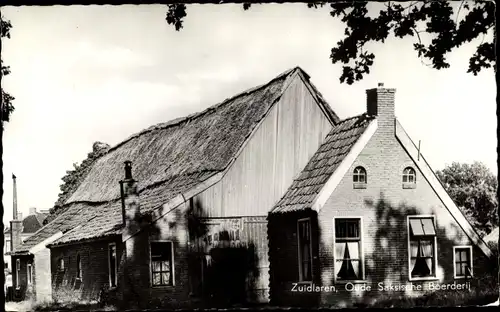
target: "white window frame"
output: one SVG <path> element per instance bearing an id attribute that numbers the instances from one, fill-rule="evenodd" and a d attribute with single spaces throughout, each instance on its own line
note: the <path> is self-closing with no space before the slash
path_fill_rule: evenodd
<path id="1" fill-rule="evenodd" d="M 20 289 L 20 270 L 21 272 L 20 266 L 21 268 L 20 262 L 21 262 L 19 258 L 17 259 L 16 260 L 16 289 Z"/>
<path id="2" fill-rule="evenodd" d="M 364 237 L 363 216 L 339 216 L 337 217 L 333 217 L 333 269 L 334 283 L 361 283 L 366 282 L 365 271 L 364 243 Z M 337 280 L 337 274 L 335 274 L 336 268 L 335 269 L 337 259 L 335 254 L 336 234 L 335 221 L 338 219 L 359 219 L 360 233 L 360 258 L 361 264 L 360 268 L 362 272 L 361 279 L 353 280 Z"/>
<path id="3" fill-rule="evenodd" d="M 312 283 L 313 275 L 313 268 L 312 247 L 312 228 L 311 219 L 312 218 L 308 217 L 306 218 L 298 219 L 297 222 L 297 245 L 298 259 L 299 283 Z M 309 221 L 309 227 L 310 243 L 309 250 L 311 265 L 311 280 L 304 280 L 303 278 L 302 265 L 302 256 L 300 251 L 300 247 L 299 222 Z"/>
<path id="4" fill-rule="evenodd" d="M 412 166 L 405 166 L 403 169 L 401 178 L 402 184 L 402 188 L 405 189 L 414 189 L 416 188 L 417 170 Z M 409 181 L 404 182 L 403 179 L 405 176 L 408 177 L 411 175 L 404 172 L 408 169 L 414 170 L 413 171 L 414 175 L 413 176 L 413 182 L 409 182 Z"/>
<path id="5" fill-rule="evenodd" d="M 30 263 L 28 263 L 26 268 L 27 276 L 27 284 L 30 285 L 32 284 L 32 264 Z"/>
<path id="6" fill-rule="evenodd" d="M 420 215 L 407 215 L 407 245 L 408 267 L 408 273 L 409 281 L 429 281 L 438 280 L 437 273 L 438 264 L 437 261 L 437 224 L 435 215 L 425 214 Z M 415 278 L 411 276 L 411 251 L 410 244 L 411 246 L 410 233 L 410 222 L 409 222 L 411 218 L 433 218 L 434 228 L 436 235 L 434 235 L 434 276 L 424 277 L 415 277 Z"/>
<path id="7" fill-rule="evenodd" d="M 467 278 L 471 278 L 474 276 L 473 267 L 473 249 L 471 245 L 464 245 L 462 246 L 453 246 L 453 263 L 454 279 L 464 279 L 467 277 L 463 276 L 457 276 L 456 267 L 456 249 L 469 249 L 470 253 L 470 268 L 471 276 Z"/>
<path id="8" fill-rule="evenodd" d="M 173 287 L 175 286 L 175 261 L 174 246 L 174 242 L 171 240 L 149 240 L 149 267 L 150 283 L 150 287 L 156 288 Z M 170 285 L 153 285 L 153 279 L 152 264 L 151 243 L 170 243 L 171 247 L 172 266 L 171 270 L 171 274 L 172 284 Z"/>
<path id="9" fill-rule="evenodd" d="M 117 262 L 118 254 L 116 246 L 116 243 L 110 243 L 109 242 L 107 251 L 108 265 L 108 275 L 109 285 L 111 289 L 116 288 L 118 283 L 118 269 L 117 265 L 118 261 Z M 115 265 L 114 269 L 115 271 L 114 281 L 115 286 L 114 287 L 112 282 L 111 275 L 111 266 L 110 251 L 112 245 L 115 249 L 115 260 L 114 258 Z"/>
<path id="10" fill-rule="evenodd" d="M 354 189 L 366 189 L 367 185 L 367 171 L 365 167 L 360 165 L 359 165 L 355 167 L 352 172 L 353 186 Z M 364 182 L 359 182 L 359 175 L 361 174 L 356 173 L 357 169 L 361 169 L 364 174 Z M 356 182 L 354 181 L 354 177 L 357 176 L 358 176 L 358 181 Z"/>

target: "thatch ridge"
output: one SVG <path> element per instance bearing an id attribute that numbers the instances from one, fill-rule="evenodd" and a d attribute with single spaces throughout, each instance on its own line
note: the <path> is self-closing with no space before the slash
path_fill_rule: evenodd
<path id="1" fill-rule="evenodd" d="M 264 88 L 270 84 L 288 75 L 294 71 L 300 71 L 304 72 L 307 77 L 310 77 L 298 66 L 287 70 L 272 79 L 268 82 L 264 84 L 254 87 L 250 88 L 222 101 L 207 108 L 202 111 L 193 113 L 189 115 L 176 118 L 166 122 L 157 124 L 149 127 L 132 135 L 123 141 L 112 147 L 108 151 L 108 153 L 120 147 L 120 146 L 137 137 L 152 131 L 159 130 L 181 125 L 183 123 L 188 122 L 205 115 L 211 113 L 215 111 L 222 106 L 240 97 L 256 91 L 260 89 Z"/>

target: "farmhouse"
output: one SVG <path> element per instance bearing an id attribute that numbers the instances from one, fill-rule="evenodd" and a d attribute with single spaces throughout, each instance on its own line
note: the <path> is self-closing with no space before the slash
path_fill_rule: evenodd
<path id="1" fill-rule="evenodd" d="M 232 97 L 199 113 L 154 126 L 133 135 L 110 149 L 96 161 L 83 181 L 65 203 L 66 211 L 42 228 L 15 250 L 13 258 L 32 265 L 36 272 L 49 272 L 51 285 L 43 294 L 59 301 L 102 300 L 119 303 L 128 308 L 181 307 L 196 305 L 223 305 L 235 303 L 270 302 L 285 305 L 307 303 L 326 304 L 356 295 L 360 297 L 366 296 L 364 283 L 399 283 L 444 282 L 472 278 L 482 274 L 490 251 L 444 191 L 426 162 L 396 119 L 394 113 L 394 90 L 381 87 L 368 91 L 367 113 L 341 121 L 309 80 L 309 76 L 299 67 L 287 71 L 265 84 Z M 321 289 L 337 289 L 347 283 L 353 286 L 353 291 L 293 292 L 294 284 L 317 286 Z M 36 300 L 43 292 L 36 290 Z"/>
<path id="2" fill-rule="evenodd" d="M 104 294 L 110 299 L 121 298 L 154 306 L 164 305 L 179 306 L 197 301 L 218 303 L 249 301 L 268 301 L 269 283 L 269 267 L 266 217 L 271 208 L 282 196 L 339 119 L 310 82 L 307 74 L 299 68 L 294 68 L 276 77 L 268 83 L 237 95 L 200 113 L 154 126 L 130 137 L 110 150 L 96 162 L 80 186 L 65 203 L 68 210 L 48 224 L 19 248 L 15 254 L 33 258 L 33 248 L 50 249 L 50 268 L 45 268 L 52 276 L 52 298 L 59 300 L 96 300 Z M 34 265 L 38 270 L 37 255 L 34 255 Z M 125 177 L 123 166 L 127 163 Z"/>
<path id="3" fill-rule="evenodd" d="M 290 304 L 323 305 L 346 304 L 380 296 L 384 293 L 395 292 L 408 296 L 417 295 L 438 289 L 456 289 L 456 285 L 483 275 L 493 266 L 488 261 L 491 251 L 447 194 L 423 156 L 395 117 L 395 89 L 384 88 L 381 83 L 378 88 L 367 90 L 367 113 L 338 122 L 329 133 L 322 144 L 271 211 L 268 218 L 271 280 L 271 301 L 277 305 Z M 296 285 L 335 286 L 336 292 L 295 292 L 291 289 Z"/>

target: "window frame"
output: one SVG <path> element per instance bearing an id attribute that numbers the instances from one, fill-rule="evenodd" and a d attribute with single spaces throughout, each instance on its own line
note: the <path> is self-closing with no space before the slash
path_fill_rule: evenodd
<path id="1" fill-rule="evenodd" d="M 352 172 L 353 186 L 354 189 L 366 189 L 367 185 L 367 172 L 366 168 L 360 165 L 359 165 L 355 167 Z M 356 173 L 356 170 L 360 169 L 361 169 L 364 174 L 364 182 L 360 182 L 359 179 L 360 173 Z M 356 177 L 358 177 L 358 181 L 354 181 L 355 176 Z"/>
<path id="2" fill-rule="evenodd" d="M 21 266 L 21 262 L 19 258 L 17 258 L 16 261 L 16 289 L 20 289 L 20 276 Z"/>
<path id="3" fill-rule="evenodd" d="M 26 271 L 27 273 L 27 285 L 31 285 L 33 281 L 32 270 L 32 265 L 31 263 L 27 263 Z"/>
<path id="4" fill-rule="evenodd" d="M 6 249 L 5 253 L 7 253 L 11 251 L 11 241 L 10 239 L 6 239 L 5 242 L 5 251 Z"/>
<path id="5" fill-rule="evenodd" d="M 155 288 L 175 287 L 175 263 L 174 246 L 174 242 L 171 240 L 163 240 L 157 239 L 159 240 L 149 240 L 149 265 L 150 283 L 150 287 Z M 171 249 L 171 279 L 172 283 L 170 284 L 154 285 L 153 282 L 153 272 L 151 246 L 152 243 L 170 243 Z"/>
<path id="6" fill-rule="evenodd" d="M 117 254 L 118 256 L 117 250 L 116 243 L 112 242 L 113 243 L 108 243 L 107 255 L 108 261 L 108 274 L 109 286 L 112 290 L 113 289 L 117 287 L 118 279 Z M 114 269 L 114 287 L 113 285 L 111 275 L 111 259 L 110 255 L 111 247 L 114 247 L 115 254 L 114 259 L 115 264 Z"/>
<path id="7" fill-rule="evenodd" d="M 416 187 L 416 182 L 417 172 L 415 168 L 411 166 L 405 166 L 403 170 L 401 178 L 402 178 L 402 188 L 405 189 L 415 189 Z M 412 176 L 410 175 L 412 174 L 407 174 L 406 171 L 406 170 L 411 169 L 413 172 L 413 182 L 409 182 L 407 178 L 407 180 L 405 183 L 404 179 L 406 177 Z"/>
<path id="8" fill-rule="evenodd" d="M 363 240 L 364 233 L 363 220 L 363 216 L 339 216 L 337 217 L 333 217 L 333 271 L 334 283 L 362 283 L 366 282 L 365 267 L 364 244 L 364 238 Z M 342 220 L 344 219 L 355 219 L 359 220 L 359 244 L 360 252 L 359 250 L 360 266 L 361 273 L 359 279 L 349 280 L 341 280 L 337 278 L 336 269 L 337 261 L 335 249 L 335 244 L 337 243 L 336 230 L 336 220 Z"/>
<path id="9" fill-rule="evenodd" d="M 454 279 L 460 279 L 473 278 L 474 274 L 473 265 L 473 249 L 471 245 L 462 245 L 460 246 L 453 246 L 453 261 L 454 275 Z M 456 267 L 456 250 L 459 249 L 465 249 L 469 250 L 470 264 L 469 268 L 470 268 L 471 275 L 467 277 L 465 275 L 463 276 L 457 276 Z"/>
<path id="10" fill-rule="evenodd" d="M 429 281 L 438 280 L 437 271 L 438 266 L 437 259 L 437 223 L 435 215 L 427 214 L 420 215 L 407 215 L 407 245 L 408 267 L 408 275 L 409 281 Z M 411 277 L 411 242 L 410 235 L 411 237 L 410 228 L 410 219 L 421 219 L 423 218 L 432 218 L 435 232 L 433 246 L 433 261 L 434 269 L 433 276 L 423 277 Z"/>
<path id="11" fill-rule="evenodd" d="M 57 269 L 59 271 L 64 271 L 65 269 L 65 264 L 64 257 L 62 256 L 58 258 L 57 265 L 58 266 Z"/>
<path id="12" fill-rule="evenodd" d="M 81 262 L 81 257 L 79 253 L 78 253 L 76 257 L 76 278 L 77 280 L 81 280 L 82 278 L 82 274 L 83 272 Z"/>
<path id="13" fill-rule="evenodd" d="M 297 245 L 298 259 L 299 283 L 312 283 L 313 281 L 313 269 L 312 240 L 312 228 L 311 219 L 312 218 L 309 217 L 305 218 L 297 219 Z M 301 242 L 300 237 L 299 232 L 300 234 L 299 226 L 300 222 L 308 222 L 309 226 L 309 234 L 310 238 L 309 243 L 310 267 L 311 276 L 311 280 L 305 280 L 303 277 L 302 267 L 302 263 Z"/>

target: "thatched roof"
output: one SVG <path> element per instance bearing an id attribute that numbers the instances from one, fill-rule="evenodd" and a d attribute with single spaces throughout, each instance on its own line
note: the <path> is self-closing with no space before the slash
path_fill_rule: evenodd
<path id="1" fill-rule="evenodd" d="M 291 80 L 299 74 L 313 91 L 313 95 L 333 123 L 339 119 L 316 89 L 309 82 L 309 76 L 301 69 L 297 67 L 287 71 L 276 77 L 266 84 L 241 93 L 201 112 L 150 127 L 130 137 L 112 148 L 98 159 L 78 188 L 65 202 L 68 209 L 25 242 L 19 251 L 25 251 L 59 231 L 65 233 L 62 237 L 51 244 L 55 245 L 84 240 L 121 233 L 122 219 L 120 201 L 119 182 L 123 177 L 123 164 L 127 159 L 133 162 L 133 177 L 138 181 L 138 189 L 140 193 L 141 211 L 147 213 L 159 207 L 166 202 L 227 168 L 259 122 L 279 99 Z"/>
<path id="2" fill-rule="evenodd" d="M 280 98 L 286 81 L 291 76 L 292 70 L 280 75 L 264 86 L 248 91 L 229 99 L 202 112 L 161 124 L 156 125 L 133 135 L 110 150 L 100 158 L 79 187 L 65 203 L 80 202 L 106 202 L 120 198 L 118 183 L 123 177 L 123 163 L 127 160 L 132 161 L 134 178 L 139 181 L 139 191 L 157 184 L 162 183 L 174 177 L 208 171 L 223 171 L 255 127 L 274 103 Z"/>
<path id="3" fill-rule="evenodd" d="M 283 213 L 311 209 L 314 200 L 321 190 L 325 185 L 330 177 L 337 169 L 345 157 L 366 129 L 373 117 L 369 117 L 365 114 L 357 116 L 338 122 L 332 129 L 327 136 L 324 142 L 310 160 L 306 166 L 272 210 L 271 214 Z"/>

